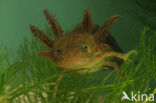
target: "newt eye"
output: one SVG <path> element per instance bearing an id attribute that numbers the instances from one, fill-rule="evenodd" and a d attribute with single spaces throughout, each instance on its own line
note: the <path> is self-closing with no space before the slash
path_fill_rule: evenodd
<path id="1" fill-rule="evenodd" d="M 88 52 L 88 46 L 87 45 L 83 45 L 82 48 L 83 53 L 84 52 Z"/>
<path id="2" fill-rule="evenodd" d="M 56 51 L 57 56 L 58 55 L 62 54 L 62 49 L 61 48 L 57 48 Z"/>

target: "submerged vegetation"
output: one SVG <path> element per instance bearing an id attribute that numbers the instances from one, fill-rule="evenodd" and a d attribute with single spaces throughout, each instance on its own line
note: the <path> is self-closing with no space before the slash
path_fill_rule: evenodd
<path id="1" fill-rule="evenodd" d="M 135 93 L 146 94 L 148 95 L 152 93 L 156 93 L 156 91 L 154 91 L 156 83 L 156 46 L 154 41 L 156 40 L 156 33 L 151 31 L 146 27 L 141 31 L 141 37 L 140 41 L 136 46 L 135 50 L 137 51 L 137 55 L 131 55 L 127 61 L 122 65 L 120 69 L 126 75 L 121 75 L 121 73 L 117 73 L 113 70 L 100 70 L 94 73 L 88 74 L 87 73 L 82 75 L 72 72 L 65 73 L 65 76 L 59 84 L 54 82 L 56 77 L 60 75 L 60 69 L 53 64 L 49 61 L 39 57 L 38 55 L 38 51 L 44 49 L 44 46 L 34 39 L 30 42 L 26 40 L 24 42 L 19 49 L 16 56 L 13 60 L 13 62 L 9 62 L 8 57 L 9 59 L 10 55 L 6 50 L 1 48 L 0 57 L 0 103 L 58 103 L 56 102 L 63 103 L 119 103 L 123 102 L 124 103 L 132 103 L 132 101 L 125 100 L 121 101 L 122 96 L 123 96 L 122 92 L 125 91 L 129 96 L 132 90 Z M 58 85 L 57 97 L 52 100 L 51 97 L 52 92 L 57 92 L 52 90 L 52 86 Z M 139 101 L 136 103 L 142 103 L 143 101 Z M 145 98 L 144 97 L 144 103 L 146 103 Z M 51 36 L 49 32 L 50 37 Z"/>

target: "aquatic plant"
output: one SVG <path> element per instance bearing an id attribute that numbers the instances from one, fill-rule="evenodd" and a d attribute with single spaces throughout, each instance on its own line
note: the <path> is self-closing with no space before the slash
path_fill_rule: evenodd
<path id="1" fill-rule="evenodd" d="M 75 73 L 75 71 L 65 73 L 65 75 L 61 82 L 58 84 L 54 82 L 56 77 L 60 75 L 60 69 L 53 64 L 49 61 L 42 58 L 38 56 L 38 51 L 44 49 L 45 49 L 43 45 L 37 41 L 33 39 L 32 41 L 28 41 L 25 39 L 23 43 L 20 47 L 16 55 L 11 63 L 7 59 L 10 57 L 6 50 L 0 52 L 0 103 L 58 103 L 56 102 L 63 103 L 104 103 L 102 102 L 109 103 L 119 103 L 123 102 L 126 103 L 133 102 L 127 100 L 121 101 L 123 91 L 130 95 L 131 91 L 138 93 L 139 90 L 141 94 L 148 94 L 155 93 L 154 91 L 156 83 L 156 55 L 155 48 L 156 46 L 154 41 L 156 37 L 156 33 L 151 31 L 146 27 L 140 32 L 141 34 L 140 43 L 137 43 L 135 50 L 137 51 L 137 55 L 131 55 L 127 61 L 120 68 L 123 73 L 118 73 L 113 70 L 100 70 L 95 73 L 87 74 L 87 73 L 82 75 Z M 58 93 L 55 99 L 51 99 L 51 93 L 57 91 L 52 91 L 52 87 L 55 85 L 58 85 Z M 52 35 L 47 29 L 46 34 Z M 138 101 L 138 102 L 142 103 L 144 101 Z"/>

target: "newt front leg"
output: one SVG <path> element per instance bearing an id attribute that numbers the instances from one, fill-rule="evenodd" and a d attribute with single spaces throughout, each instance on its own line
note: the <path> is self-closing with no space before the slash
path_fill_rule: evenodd
<path id="1" fill-rule="evenodd" d="M 86 69 L 82 70 L 81 70 L 77 72 L 82 74 L 88 72 L 90 72 L 88 73 L 94 72 L 100 69 L 100 67 L 101 69 L 103 65 L 107 65 L 112 67 L 117 70 L 119 67 L 118 65 L 112 62 L 107 61 L 106 58 L 113 57 L 117 57 L 124 60 L 124 61 L 128 59 L 128 58 L 131 54 L 138 53 L 134 50 L 131 50 L 131 51 L 125 54 L 124 54 L 117 52 L 113 51 L 105 52 L 96 56 L 89 64 L 83 67 L 84 68 Z"/>

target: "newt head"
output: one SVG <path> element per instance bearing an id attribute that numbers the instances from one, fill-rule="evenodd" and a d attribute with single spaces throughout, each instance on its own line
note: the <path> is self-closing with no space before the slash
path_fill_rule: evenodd
<path id="1" fill-rule="evenodd" d="M 55 41 L 53 49 L 50 51 L 52 51 L 52 55 L 51 59 L 55 62 L 55 64 L 63 68 L 79 68 L 85 65 L 91 61 L 95 55 L 96 51 L 96 44 L 94 39 L 92 35 L 85 33 L 83 34 L 66 34 L 59 38 Z"/>
<path id="2" fill-rule="evenodd" d="M 40 30 L 36 27 L 32 25 L 30 25 L 30 28 L 34 36 L 47 46 L 49 49 L 44 51 L 40 51 L 39 55 L 44 57 L 49 58 L 58 66 L 67 70 L 81 69 L 82 68 L 95 63 L 99 60 L 106 56 L 98 56 L 103 54 L 102 53 L 108 50 L 112 50 L 111 46 L 105 43 L 101 45 L 99 42 L 102 37 L 107 38 L 108 34 L 108 30 L 112 25 L 119 17 L 118 15 L 113 16 L 108 19 L 107 20 L 102 26 L 95 30 L 94 27 L 91 17 L 90 11 L 86 10 L 84 15 L 83 22 L 75 27 L 72 31 L 66 34 L 63 34 L 63 30 L 62 29 L 59 25 L 58 23 L 52 15 L 46 10 L 45 9 L 44 13 L 48 21 L 55 36 L 55 40 L 53 40 L 51 39 Z"/>

